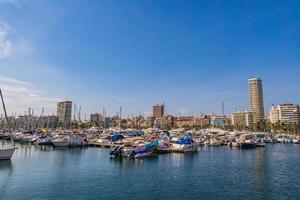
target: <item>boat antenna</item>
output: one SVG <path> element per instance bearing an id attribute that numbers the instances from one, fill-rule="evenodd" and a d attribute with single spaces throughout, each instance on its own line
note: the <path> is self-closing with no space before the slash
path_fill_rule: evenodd
<path id="1" fill-rule="evenodd" d="M 81 107 L 80 105 L 78 112 L 78 119 L 80 123 L 81 121 Z"/>
<path id="2" fill-rule="evenodd" d="M 40 118 L 40 127 L 42 130 L 43 126 L 43 121 L 44 111 L 44 107 L 42 107 L 42 110 Z"/>
<path id="3" fill-rule="evenodd" d="M 120 130 L 121 129 L 122 123 L 122 107 L 120 107 L 119 118 L 120 118 L 119 121 L 120 119 L 119 125 Z"/>
<path id="4" fill-rule="evenodd" d="M 222 112 L 224 118 L 225 116 L 225 108 L 223 100 L 222 102 Z"/>

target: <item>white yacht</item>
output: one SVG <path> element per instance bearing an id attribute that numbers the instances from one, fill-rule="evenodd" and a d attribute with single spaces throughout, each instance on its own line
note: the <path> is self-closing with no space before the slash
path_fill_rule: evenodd
<path id="1" fill-rule="evenodd" d="M 13 155 L 14 152 L 16 148 L 14 147 L 9 147 L 5 148 L 0 148 L 0 160 L 10 160 Z"/>

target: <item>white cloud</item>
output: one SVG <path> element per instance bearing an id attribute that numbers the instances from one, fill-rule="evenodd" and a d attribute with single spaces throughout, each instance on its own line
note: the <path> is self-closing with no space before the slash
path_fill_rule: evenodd
<path id="1" fill-rule="evenodd" d="M 5 101 L 9 113 L 23 113 L 29 106 L 38 112 L 44 107 L 45 107 L 49 114 L 56 111 L 56 104 L 60 99 L 46 96 L 43 92 L 31 84 L 27 82 L 11 78 L 6 76 L 0 75 L 0 86 L 2 90 Z"/>
<path id="2" fill-rule="evenodd" d="M 0 20 L 0 59 L 4 59 L 10 57 L 21 57 L 25 56 L 34 52 L 33 43 L 26 38 L 25 38 L 21 35 L 16 33 L 16 30 L 12 28 L 6 23 Z M 10 39 L 14 38 L 14 40 Z M 18 37 L 14 37 L 15 36 L 16 36 Z"/>
<path id="3" fill-rule="evenodd" d="M 30 84 L 24 81 L 22 81 L 8 77 L 0 75 L 0 82 L 5 82 L 18 84 L 23 85 L 27 85 Z"/>
<path id="4" fill-rule="evenodd" d="M 9 57 L 12 53 L 12 47 L 11 40 L 10 42 L 7 38 L 7 34 L 10 29 L 10 27 L 5 23 L 0 21 L 0 59 L 3 58 Z"/>

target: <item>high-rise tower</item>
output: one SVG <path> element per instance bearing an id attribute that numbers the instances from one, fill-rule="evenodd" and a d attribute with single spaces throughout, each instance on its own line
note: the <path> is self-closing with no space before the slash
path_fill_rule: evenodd
<path id="1" fill-rule="evenodd" d="M 262 122 L 264 119 L 264 108 L 263 91 L 262 80 L 259 78 L 252 78 L 248 80 L 249 86 L 250 109 L 254 114 L 254 122 Z"/>
<path id="2" fill-rule="evenodd" d="M 59 121 L 59 122 L 63 123 L 64 127 L 69 128 L 71 123 L 72 106 L 72 102 L 70 101 L 65 101 L 63 102 L 58 102 L 57 107 L 57 114 Z"/>
<path id="3" fill-rule="evenodd" d="M 154 106 L 153 107 L 153 117 L 158 118 L 162 117 L 164 114 L 164 104 L 158 104 Z"/>

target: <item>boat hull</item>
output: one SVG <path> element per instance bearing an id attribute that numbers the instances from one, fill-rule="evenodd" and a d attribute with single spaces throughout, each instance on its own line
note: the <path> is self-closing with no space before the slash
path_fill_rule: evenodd
<path id="1" fill-rule="evenodd" d="M 254 143 L 241 143 L 240 146 L 241 149 L 252 149 L 256 148 L 256 144 Z"/>
<path id="2" fill-rule="evenodd" d="M 172 146 L 172 150 L 175 152 L 194 152 L 198 151 L 198 145 L 194 143 L 192 144 L 173 144 Z"/>
<path id="3" fill-rule="evenodd" d="M 60 142 L 52 141 L 53 145 L 56 147 L 69 147 L 69 143 L 67 142 Z"/>
<path id="4" fill-rule="evenodd" d="M 218 146 L 221 146 L 222 144 L 222 142 L 218 141 L 214 142 L 212 142 L 208 145 L 211 146 L 216 146 L 214 147 Z"/>
<path id="5" fill-rule="evenodd" d="M 14 146 L 13 148 L 10 148 L 0 149 L 0 160 L 10 160 L 13 155 L 13 154 L 15 150 Z"/>
<path id="6" fill-rule="evenodd" d="M 146 152 L 144 153 L 143 153 L 135 155 L 135 158 L 138 159 L 144 158 L 149 156 L 152 155 L 152 152 Z"/>

